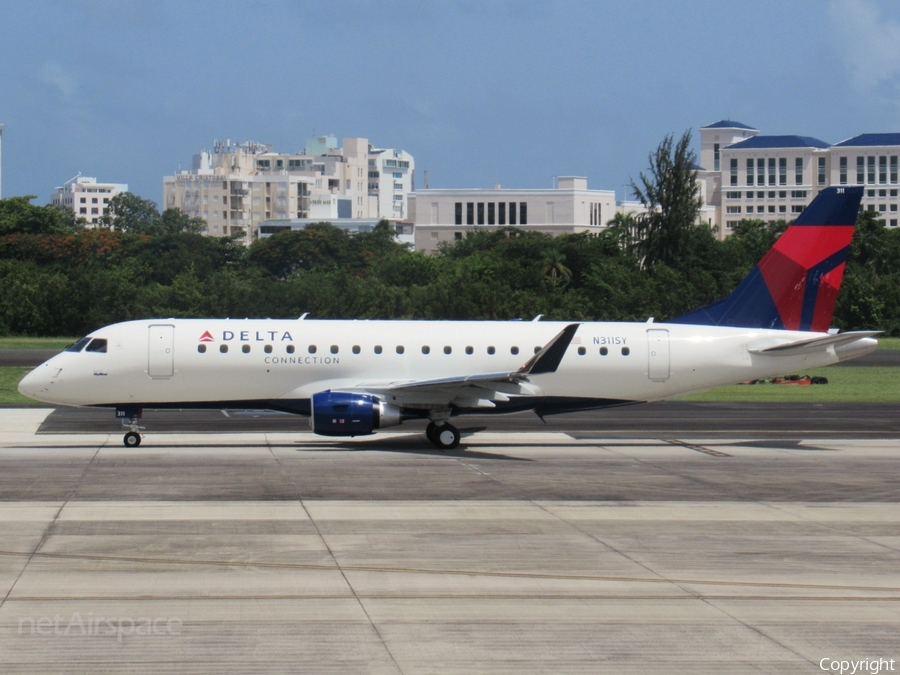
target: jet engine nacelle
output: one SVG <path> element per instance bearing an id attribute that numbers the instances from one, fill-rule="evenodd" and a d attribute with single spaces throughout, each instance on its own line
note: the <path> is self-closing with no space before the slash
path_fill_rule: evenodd
<path id="1" fill-rule="evenodd" d="M 384 403 L 374 396 L 369 395 L 327 390 L 313 395 L 312 402 L 311 426 L 314 433 L 327 436 L 352 436 L 372 434 L 375 429 L 398 425 L 402 422 L 400 409 L 396 406 Z"/>

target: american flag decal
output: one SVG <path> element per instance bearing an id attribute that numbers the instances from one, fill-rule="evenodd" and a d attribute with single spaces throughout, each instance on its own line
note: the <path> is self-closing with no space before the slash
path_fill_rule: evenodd
<path id="1" fill-rule="evenodd" d="M 582 344 L 581 337 L 574 337 L 571 342 L 571 344 L 578 345 Z"/>

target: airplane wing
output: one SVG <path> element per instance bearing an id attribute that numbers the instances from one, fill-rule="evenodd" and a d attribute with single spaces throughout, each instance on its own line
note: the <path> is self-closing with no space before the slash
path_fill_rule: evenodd
<path id="1" fill-rule="evenodd" d="M 771 356 L 793 356 L 805 353 L 811 353 L 822 350 L 830 346 L 837 347 L 864 338 L 878 336 L 882 331 L 854 331 L 845 333 L 823 336 L 783 343 L 773 343 L 769 341 L 762 344 L 748 346 L 749 353 Z"/>
<path id="2" fill-rule="evenodd" d="M 555 373 L 580 324 L 574 323 L 568 325 L 516 371 L 473 374 L 424 380 L 399 381 L 387 383 L 362 383 L 353 389 L 364 389 L 369 392 L 381 395 L 402 405 L 444 404 L 471 407 L 494 407 L 493 401 L 508 401 L 510 396 L 540 395 L 540 389 L 528 380 L 532 375 Z"/>

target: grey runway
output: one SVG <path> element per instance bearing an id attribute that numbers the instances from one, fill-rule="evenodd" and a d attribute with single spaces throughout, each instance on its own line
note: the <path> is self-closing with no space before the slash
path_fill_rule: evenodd
<path id="1" fill-rule="evenodd" d="M 531 412 L 508 415 L 473 415 L 454 418 L 453 423 L 463 430 L 484 430 L 502 432 L 563 432 L 578 438 L 663 438 L 693 436 L 720 438 L 788 438 L 793 439 L 859 436 L 869 438 L 900 438 L 900 404 L 805 403 L 801 404 L 767 403 L 705 403 L 666 401 L 550 416 L 543 421 Z M 229 410 L 145 410 L 142 422 L 150 434 L 170 433 L 309 432 L 309 418 L 267 411 Z M 41 425 L 39 433 L 117 433 L 121 428 L 111 409 L 90 409 L 60 408 L 53 411 Z M 424 431 L 425 422 L 413 421 L 384 431 Z"/>
<path id="2" fill-rule="evenodd" d="M 207 673 L 296 672 L 387 673 L 818 673 L 821 658 L 900 658 L 900 454 L 896 437 L 865 435 L 874 422 L 860 412 L 833 407 L 822 414 L 847 424 L 819 437 L 660 434 L 638 429 L 616 438 L 596 432 L 606 418 L 583 414 L 549 425 L 522 432 L 470 427 L 459 450 L 440 452 L 406 429 L 358 440 L 316 438 L 301 419 L 250 412 L 149 413 L 146 421 L 171 431 L 149 435 L 139 448 L 124 448 L 117 429 L 35 434 L 38 428 L 73 426 L 75 418 L 45 410 L 0 410 L 0 658 L 4 673 L 125 672 Z M 759 408 L 750 417 L 727 408 L 674 404 L 619 423 L 711 428 L 716 418 L 752 419 L 757 432 L 771 411 Z M 86 625 L 97 617 L 116 617 L 112 629 L 56 631 L 53 621 Z M 170 427 L 185 422 L 212 427 L 203 433 L 175 432 Z M 811 412 L 785 412 L 782 427 L 801 423 Z M 159 622 L 140 634 L 129 622 L 144 616 Z"/>

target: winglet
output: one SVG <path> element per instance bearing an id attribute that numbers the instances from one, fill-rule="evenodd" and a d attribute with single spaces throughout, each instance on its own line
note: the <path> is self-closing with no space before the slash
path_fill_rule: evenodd
<path id="1" fill-rule="evenodd" d="M 516 375 L 522 376 L 552 373 L 556 371 L 577 330 L 581 324 L 575 323 L 567 326 L 549 342 L 525 364 L 517 371 Z"/>

